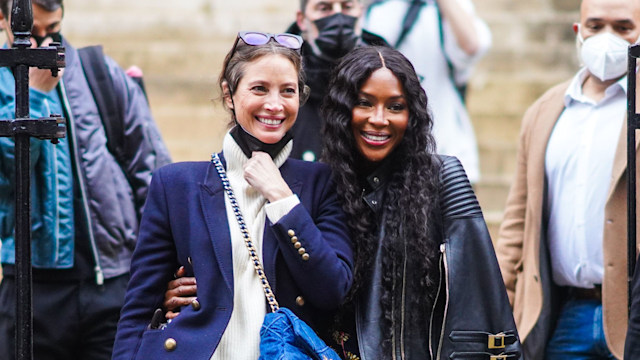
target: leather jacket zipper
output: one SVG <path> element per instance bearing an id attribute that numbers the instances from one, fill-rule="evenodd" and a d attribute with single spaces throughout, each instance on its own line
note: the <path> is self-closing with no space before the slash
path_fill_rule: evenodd
<path id="1" fill-rule="evenodd" d="M 437 293 L 433 303 L 430 321 L 429 351 L 432 359 L 440 359 L 444 335 L 449 298 L 448 287 L 448 270 L 446 258 L 446 244 L 442 243 L 440 246 L 440 251 L 441 255 L 439 260 L 444 270 L 445 276 L 444 282 L 440 279 Z M 441 327 L 441 331 L 437 347 L 436 355 L 434 358 L 432 340 L 433 322 L 437 304 L 443 288 L 444 285 L 445 297 L 445 304 Z"/>
<path id="2" fill-rule="evenodd" d="M 93 256 L 95 263 L 94 271 L 96 278 L 96 285 L 104 285 L 104 275 L 101 267 L 92 226 L 91 225 L 91 220 L 85 184 L 80 167 L 80 160 L 75 133 L 73 130 L 74 119 L 70 109 L 64 86 L 63 80 L 61 79 L 58 87 L 60 94 L 61 101 L 63 102 L 63 110 L 68 121 L 67 132 L 71 137 L 69 142 L 73 149 L 73 154 L 75 162 L 74 170 L 75 170 L 82 201 L 83 210 L 87 224 L 87 229 Z"/>

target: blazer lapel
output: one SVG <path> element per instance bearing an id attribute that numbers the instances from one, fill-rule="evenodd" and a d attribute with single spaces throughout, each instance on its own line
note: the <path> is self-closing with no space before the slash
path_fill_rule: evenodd
<path id="1" fill-rule="evenodd" d="M 625 173 L 627 166 L 627 119 L 625 116 L 625 120 L 622 127 L 615 154 L 612 172 L 612 177 L 608 193 L 607 202 L 613 194 L 615 188 L 617 184 Z M 640 145 L 640 134 L 636 133 L 636 142 L 635 146 L 636 150 L 636 155 L 638 149 Z"/>
<path id="2" fill-rule="evenodd" d="M 227 218 L 224 191 L 218 174 L 214 166 L 210 164 L 206 174 L 204 183 L 200 185 L 200 195 L 202 211 L 204 215 L 217 262 L 229 291 L 233 292 L 233 268 L 231 242 L 229 227 L 229 223 Z M 225 164 L 224 158 L 220 155 L 223 164 Z"/>
<path id="3" fill-rule="evenodd" d="M 267 218 L 263 238 L 263 250 L 262 248 L 263 262 L 266 276 L 274 293 L 276 290 L 276 270 L 276 264 L 278 241 L 274 232 L 269 225 L 269 221 Z M 286 161 L 280 168 L 281 175 L 294 194 L 300 195 L 303 183 L 298 179 L 297 172 L 292 167 L 290 161 Z"/>
<path id="4" fill-rule="evenodd" d="M 628 120 L 625 114 L 625 120 L 622 127 L 616 150 L 612 172 L 612 176 L 609 190 L 607 198 L 608 202 L 613 194 L 613 193 L 618 182 L 624 174 L 627 167 L 627 132 Z M 636 152 L 636 159 L 640 143 L 640 134 L 636 130 L 636 142 L 635 146 Z M 640 92 L 636 92 L 636 114 L 638 111 L 637 109 L 640 104 Z M 640 81 L 640 74 L 637 74 L 636 81 Z"/>

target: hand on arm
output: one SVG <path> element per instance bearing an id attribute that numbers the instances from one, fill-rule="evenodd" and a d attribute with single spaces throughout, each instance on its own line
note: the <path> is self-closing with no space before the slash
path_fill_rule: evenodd
<path id="1" fill-rule="evenodd" d="M 192 303 L 192 301 L 196 299 L 197 287 L 195 277 L 185 277 L 186 271 L 182 265 L 175 274 L 176 279 L 173 280 L 168 283 L 164 299 L 163 306 L 166 311 L 165 315 L 166 319 L 172 319 L 178 316 L 180 307 L 188 305 Z"/>

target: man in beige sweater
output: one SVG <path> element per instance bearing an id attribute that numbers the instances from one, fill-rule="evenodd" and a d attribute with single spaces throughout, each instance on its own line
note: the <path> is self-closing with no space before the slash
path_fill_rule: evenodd
<path id="1" fill-rule="evenodd" d="M 636 43 L 640 34 L 640 0 L 582 0 L 580 22 L 573 25 L 582 67 L 572 79 L 549 90 L 528 109 L 523 120 L 517 162 L 516 177 L 509 194 L 504 217 L 497 242 L 497 254 L 527 359 L 601 359 L 622 358 L 627 323 L 626 244 L 626 133 L 627 49 L 630 44 Z"/>

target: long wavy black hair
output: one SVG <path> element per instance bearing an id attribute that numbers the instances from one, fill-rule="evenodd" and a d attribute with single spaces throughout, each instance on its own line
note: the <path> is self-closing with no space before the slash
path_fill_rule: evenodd
<path id="1" fill-rule="evenodd" d="M 325 126 L 323 131 L 324 149 L 323 159 L 331 166 L 337 185 L 338 195 L 347 214 L 356 257 L 354 283 L 349 296 L 350 301 L 356 296 L 372 267 L 372 259 L 381 240 L 383 249 L 383 294 L 381 301 L 384 313 L 383 330 L 386 340 L 390 338 L 391 331 L 398 331 L 400 311 L 391 311 L 396 308 L 397 300 L 393 300 L 393 294 L 404 280 L 411 285 L 419 284 L 418 291 L 412 292 L 413 296 L 405 300 L 428 310 L 435 296 L 435 288 L 439 275 L 438 267 L 439 243 L 434 235 L 434 218 L 437 214 L 438 162 L 435 154 L 435 140 L 431 133 L 432 119 L 428 111 L 427 97 L 411 63 L 399 52 L 390 47 L 358 47 L 343 58 L 334 71 L 323 108 Z M 402 85 L 409 112 L 408 126 L 400 143 L 389 156 L 392 172 L 385 192 L 381 222 L 363 201 L 363 180 L 368 174 L 362 164 L 367 161 L 358 150 L 351 127 L 352 113 L 361 88 L 373 72 L 383 67 L 389 69 L 398 79 Z M 390 352 L 390 340 L 382 347 Z M 414 319 L 425 325 L 424 319 Z M 383 225 L 384 235 L 380 236 Z"/>

